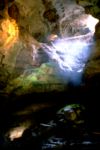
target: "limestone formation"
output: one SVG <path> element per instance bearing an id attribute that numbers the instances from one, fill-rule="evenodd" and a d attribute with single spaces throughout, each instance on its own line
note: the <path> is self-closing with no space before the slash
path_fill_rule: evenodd
<path id="1" fill-rule="evenodd" d="M 47 43 L 47 44 L 56 38 L 66 38 L 78 36 L 87 34 L 88 30 L 86 19 L 88 16 L 85 11 L 87 7 L 83 5 L 83 2 L 79 1 L 75 2 L 75 0 L 69 1 L 71 0 L 61 0 L 63 1 L 57 0 L 29 0 L 31 1 L 23 0 L 0 0 L 0 58 L 0 92 L 9 93 L 18 90 L 18 91 L 14 93 L 21 94 L 21 88 L 24 94 L 29 88 L 32 93 L 35 89 L 34 87 L 34 83 L 42 82 L 44 84 L 49 82 L 50 84 L 55 83 L 60 84 L 64 82 L 58 75 L 58 71 L 55 62 L 50 61 L 49 57 L 43 50 L 42 43 Z M 94 55 L 88 62 L 87 65 L 85 77 L 91 76 L 91 71 L 92 74 L 99 73 L 99 64 L 97 60 Z M 99 57 L 99 45 L 94 48 L 94 53 L 96 53 L 96 56 Z M 98 34 L 100 29 L 98 25 L 95 35 L 96 35 L 98 39 L 100 35 Z M 93 8 L 94 1 L 92 2 L 85 3 Z M 99 16 L 99 11 L 95 12 L 94 16 Z M 56 88 L 52 86 L 54 90 L 59 90 L 60 88 L 56 86 Z M 96 8 L 99 2 L 96 0 L 95 4 Z M 65 89 L 61 87 L 61 90 Z M 98 44 L 100 42 L 97 42 L 97 46 Z M 95 67 L 95 72 L 94 70 Z"/>

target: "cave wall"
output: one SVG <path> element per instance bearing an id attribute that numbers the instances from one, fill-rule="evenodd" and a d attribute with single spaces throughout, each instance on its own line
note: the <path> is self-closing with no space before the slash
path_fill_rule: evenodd
<path id="1" fill-rule="evenodd" d="M 35 73 L 34 80 L 38 81 L 38 80 L 42 81 L 46 80 L 52 82 L 59 82 L 55 78 L 55 76 L 52 71 L 56 69 L 49 66 L 37 62 L 45 62 L 38 59 L 41 58 L 34 57 L 40 48 L 41 46 L 40 42 L 49 42 L 55 34 L 60 37 L 72 37 L 80 34 L 84 32 L 82 28 L 84 29 L 86 25 L 84 20 L 88 13 L 92 14 L 95 16 L 99 17 L 100 12 L 98 7 L 99 1 L 84 1 L 76 0 L 78 1 L 72 0 L 73 1 L 67 0 L 39 0 L 35 1 L 31 0 L 30 1 L 24 0 L 9 0 L 7 6 L 8 16 L 5 16 L 5 5 L 4 1 L 0 0 L 0 34 L 2 38 L 0 40 L 0 81 L 1 91 L 7 87 L 6 92 L 11 91 L 18 85 L 18 87 L 26 85 L 29 80 L 30 79 L 26 80 L 26 83 L 23 82 L 24 78 L 28 75 L 30 76 L 30 69 L 38 68 L 38 70 L 43 70 L 42 75 L 44 78 L 40 76 Z M 94 69 L 95 63 L 91 65 L 90 60 L 88 66 L 92 66 L 86 68 L 86 77 L 89 77 L 91 71 L 94 75 Z M 100 29 L 98 24 L 96 32 L 97 37 L 100 38 L 99 34 Z M 95 53 L 95 57 L 99 52 L 99 46 L 97 45 Z M 10 41 L 6 45 L 5 42 L 10 35 Z M 9 32 L 5 30 L 10 28 L 11 23 L 11 28 Z M 83 20 L 83 24 L 81 26 L 81 20 Z M 10 31 L 13 28 L 14 33 Z M 52 76 L 50 80 L 48 78 Z M 95 66 L 95 70 L 97 69 L 99 71 Z M 34 75 L 32 73 L 31 77 Z M 48 73 L 50 75 L 47 77 Z"/>

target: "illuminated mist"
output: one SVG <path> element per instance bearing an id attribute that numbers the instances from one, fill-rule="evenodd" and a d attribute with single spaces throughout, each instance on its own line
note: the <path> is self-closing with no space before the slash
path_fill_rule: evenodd
<path id="1" fill-rule="evenodd" d="M 92 51 L 92 49 L 94 42 L 93 38 L 95 31 L 95 26 L 98 22 L 98 19 L 95 18 L 90 15 L 89 15 L 86 21 L 87 23 L 86 29 L 87 27 L 89 32 L 86 34 L 81 35 L 67 38 L 58 38 L 50 43 L 51 44 L 43 44 L 42 46 L 44 50 L 48 55 L 50 57 L 51 61 L 55 62 L 58 68 L 58 73 L 62 78 L 64 83 L 65 83 L 69 80 L 71 82 L 76 85 L 81 83 L 82 82 L 81 77 L 82 79 L 83 70 L 84 72 L 85 65 Z"/>
<path id="2" fill-rule="evenodd" d="M 65 83 L 69 80 L 76 84 L 80 83 L 81 79 L 81 76 L 83 72 L 86 62 L 88 59 L 91 52 L 91 45 L 93 44 L 92 42 L 88 44 L 80 39 L 78 40 L 76 36 L 76 39 L 58 39 L 55 41 L 51 43 L 51 46 L 46 44 L 43 45 L 43 47 L 45 51 L 49 56 L 51 60 L 51 61 L 55 62 L 58 67 L 59 73 L 59 75 L 61 75 Z"/>

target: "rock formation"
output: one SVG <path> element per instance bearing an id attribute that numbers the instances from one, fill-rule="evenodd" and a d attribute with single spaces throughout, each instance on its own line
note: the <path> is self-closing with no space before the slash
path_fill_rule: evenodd
<path id="1" fill-rule="evenodd" d="M 56 38 L 66 38 L 78 36 L 86 34 L 88 30 L 87 22 L 85 21 L 88 16 L 85 12 L 85 7 L 81 1 L 77 1 L 77 3 L 73 0 L 72 1 L 48 0 L 39 0 L 35 1 L 31 0 L 30 1 L 24 0 L 12 0 L 4 1 L 0 0 L 0 58 L 0 92 L 9 93 L 15 92 L 17 94 L 27 93 L 27 91 L 32 92 L 37 91 L 41 91 L 41 88 L 37 88 L 36 90 L 34 86 L 38 83 L 45 84 L 52 84 L 51 90 L 57 90 L 61 89 L 61 92 L 65 88 L 62 84 L 63 80 L 62 81 L 61 76 L 57 75 L 58 70 L 57 69 L 54 61 L 52 62 L 44 51 L 41 45 L 43 43 L 47 43 L 47 44 Z M 95 67 L 95 60 L 94 55 L 87 65 L 85 77 L 90 76 L 91 68 L 97 70 L 92 73 L 99 72 L 98 67 Z M 99 57 L 98 52 L 99 47 L 93 49 Z M 99 32 L 99 25 L 97 29 Z M 100 2 L 96 2 L 97 5 Z M 98 33 L 96 30 L 96 36 Z M 54 87 L 52 83 L 55 83 Z M 48 87 L 46 90 L 49 91 Z M 94 17 L 97 14 L 95 13 Z M 89 67 L 89 72 L 88 70 Z"/>

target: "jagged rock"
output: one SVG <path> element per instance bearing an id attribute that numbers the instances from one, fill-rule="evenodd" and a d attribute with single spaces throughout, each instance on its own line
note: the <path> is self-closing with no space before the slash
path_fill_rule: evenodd
<path id="1" fill-rule="evenodd" d="M 23 123 L 23 119 L 19 119 L 19 122 L 13 122 L 13 124 L 8 130 L 4 132 L 3 139 L 1 136 L 0 140 L 2 148 L 11 148 L 16 149 L 21 148 L 35 148 L 36 150 L 40 149 L 41 150 L 56 150 L 60 149 L 62 150 L 67 148 L 72 149 L 72 150 L 77 148 L 82 149 L 82 148 L 90 150 L 91 148 L 95 149 L 97 146 L 100 147 L 100 137 L 99 133 L 92 133 L 92 131 L 87 129 L 86 124 L 87 126 L 87 117 L 84 111 L 85 110 L 86 111 L 83 106 L 77 103 L 75 104 L 66 105 L 63 109 L 62 107 L 58 112 L 54 111 L 52 115 L 52 118 L 48 118 L 48 112 L 44 111 L 45 112 L 40 111 L 39 115 L 39 119 L 38 117 L 34 118 L 33 117 L 29 118 L 27 115 L 28 112 L 24 113 L 26 114 L 26 118 L 24 118 L 24 122 Z M 65 118 L 63 115 L 64 112 L 71 114 L 74 111 L 78 116 L 78 117 L 82 118 L 84 117 L 86 123 L 82 127 L 80 124 L 76 124 L 76 126 L 73 126 L 73 123 L 69 122 L 74 120 L 75 117 L 70 118 L 67 114 Z M 36 110 L 37 110 L 39 106 L 35 104 L 36 105 L 30 106 L 33 107 L 33 115 L 36 108 Z M 44 104 L 40 105 L 40 108 L 44 108 L 46 106 Z M 51 113 L 53 109 L 51 109 L 49 113 Z M 13 118 L 16 118 L 15 114 Z M 46 112 L 46 117 L 44 116 L 45 114 Z M 11 118 L 9 118 L 11 123 Z M 17 119 L 13 120 L 16 121 L 16 120 Z M 81 112 L 82 114 L 79 113 Z M 60 115 L 59 117 L 57 116 Z"/>
<path id="2" fill-rule="evenodd" d="M 97 17 L 100 18 L 100 8 L 99 10 L 100 1 L 98 0 L 90 0 L 92 1 L 88 0 L 77 0 L 77 3 L 85 8 L 87 14 L 88 13 L 92 14 L 92 15 Z"/>
<path id="3" fill-rule="evenodd" d="M 0 148 L 9 149 L 19 149 L 17 148 L 25 149 L 27 146 L 27 149 L 62 149 L 83 149 L 90 148 L 90 150 L 94 143 L 94 150 L 97 144 L 98 144 L 100 148 L 100 140 L 96 141 L 97 135 L 100 135 L 100 132 L 95 132 L 96 137 L 92 138 L 91 127 L 92 129 L 97 131 L 97 128 L 94 129 L 93 126 L 95 116 L 93 116 L 96 110 L 98 116 L 99 104 L 97 108 L 96 102 L 89 101 L 89 108 L 92 103 L 91 109 L 95 111 L 89 114 L 90 116 L 88 117 L 88 112 L 86 118 L 86 123 L 90 121 L 89 125 L 85 124 L 84 114 L 83 109 L 80 104 L 68 105 L 56 112 L 52 108 L 52 103 L 48 104 L 48 100 L 53 101 L 57 107 L 59 94 L 56 92 L 67 90 L 68 85 L 68 80 L 64 78 L 55 60 L 51 60 L 43 48 L 43 44 L 47 44 L 49 53 L 49 48 L 53 43 L 54 40 L 62 38 L 71 36 L 72 39 L 77 37 L 78 38 L 83 37 L 85 38 L 81 38 L 89 43 L 92 36 L 88 38 L 83 36 L 88 34 L 89 31 L 87 26 L 85 20 L 88 16 L 85 12 L 86 6 L 84 10 L 84 8 L 76 4 L 75 0 L 36 0 L 38 1 L 32 0 L 29 1 L 25 0 L 10 0 L 8 4 L 8 12 L 5 13 L 5 4 L 3 0 L 0 0 L 0 95 L 1 105 L 0 112 L 1 118 L 0 129 Z M 100 56 L 99 50 L 100 44 L 99 39 L 100 35 L 98 31 L 100 28 L 98 23 L 96 30 L 96 43 L 92 49 L 92 54 L 90 58 L 86 62 L 86 66 L 84 69 L 85 88 L 88 85 L 96 87 L 99 85 L 100 87 L 100 66 L 99 68 L 100 60 L 99 62 Z M 69 92 L 70 96 L 62 96 L 59 105 L 66 101 L 67 102 L 71 101 L 74 96 L 74 91 Z M 39 93 L 33 93 L 36 92 L 49 92 L 55 91 L 51 99 L 50 93 L 45 97 L 40 96 L 35 96 L 35 94 L 39 95 Z M 80 90 L 78 90 L 77 95 L 78 100 L 82 102 L 83 98 L 79 100 L 80 94 Z M 40 103 L 39 105 L 38 101 L 46 101 L 47 104 Z M 95 15 L 99 16 L 99 12 L 97 8 L 97 13 L 95 10 Z M 95 126 L 99 128 L 98 118 Z M 76 75 L 72 71 L 70 75 Z M 95 4 L 96 9 L 99 2 Z M 63 73 L 66 78 L 66 72 L 63 72 Z M 47 109 L 51 108 L 50 109 L 49 115 Z M 90 9 L 88 13 L 93 13 Z M 86 104 L 88 99 L 86 96 Z M 23 124 L 23 120 L 27 124 Z M 24 129 L 22 125 L 26 125 Z M 2 97 L 4 93 L 6 96 Z M 90 94 L 92 93 L 90 88 Z M 65 92 L 65 95 L 69 94 Z M 55 94 L 57 94 L 57 99 L 55 95 Z M 36 102 L 36 104 L 32 104 Z M 70 63 L 74 64 L 73 62 Z"/>
<path id="4" fill-rule="evenodd" d="M 52 83 L 57 84 L 52 88 L 59 90 L 59 89 L 63 90 L 64 89 L 61 83 L 68 83 L 66 77 L 66 81 L 62 78 L 62 74 L 58 68 L 57 64 L 55 60 L 51 60 L 43 49 L 42 44 L 44 43 L 48 44 L 52 43 L 54 37 L 58 38 L 65 37 L 73 37 L 81 35 L 81 36 L 86 34 L 90 31 L 86 21 L 89 15 L 85 14 L 85 10 L 83 7 L 76 4 L 75 0 L 71 1 L 67 0 L 68 1 L 62 0 L 64 1 L 56 0 L 39 0 L 35 1 L 31 0 L 31 1 L 16 0 L 14 1 L 8 1 L 8 8 L 3 10 L 2 7 L 6 7 L 5 3 L 0 4 L 1 13 L 0 14 L 2 17 L 0 20 L 0 29 L 1 27 L 0 34 L 1 38 L 0 39 L 0 76 L 1 74 L 0 81 L 2 83 L 4 83 L 5 91 L 14 92 L 18 94 L 18 91 L 21 95 L 21 88 L 24 94 L 28 92 L 28 88 L 32 92 L 36 89 L 34 83 L 40 83 L 38 82 L 47 83 Z M 3 81 L 5 77 L 5 82 Z M 39 86 L 39 91 L 41 90 Z M 9 75 L 9 80 L 8 78 Z"/>
<path id="5" fill-rule="evenodd" d="M 23 29 L 24 27 L 26 31 L 27 29 L 29 33 L 34 36 L 41 36 L 36 38 L 43 38 L 48 32 L 48 28 L 46 23 L 45 22 L 44 17 L 43 19 L 43 14 L 45 10 L 44 6 L 41 0 L 36 1 L 32 1 L 32 0 L 28 2 L 27 0 L 25 1 L 16 0 L 15 3 L 18 8 L 19 12 L 19 16 L 18 20 L 19 26 L 23 27 Z"/>
<path id="6" fill-rule="evenodd" d="M 84 118 L 82 118 L 82 114 L 85 108 L 83 108 L 85 107 L 78 104 L 72 104 L 65 106 L 65 107 L 60 109 L 57 113 L 58 117 L 60 122 L 70 122 L 71 123 L 70 126 L 73 125 L 73 126 L 80 125 L 84 123 Z"/>
<path id="7" fill-rule="evenodd" d="M 100 60 L 99 62 L 100 56 L 100 41 L 99 43 L 100 37 L 100 22 L 99 22 L 96 27 L 96 31 L 94 37 L 94 43 L 92 49 L 91 47 L 92 53 L 87 63 L 86 62 L 86 66 L 84 72 L 84 77 L 86 81 L 86 83 L 91 85 L 91 87 L 93 83 L 93 86 L 97 84 L 99 85 L 99 79 L 100 73 L 99 64 Z M 93 82 L 92 80 L 93 78 Z"/>
<path id="8" fill-rule="evenodd" d="M 13 92 L 17 95 L 32 93 L 32 91 L 36 92 L 40 92 L 55 91 L 63 91 L 65 87 L 64 86 L 62 83 L 62 79 L 56 76 L 57 73 L 54 67 L 52 66 L 54 65 L 48 64 L 43 64 L 38 68 L 34 69 L 30 68 L 29 70 L 29 65 L 27 69 L 23 68 L 23 73 L 19 73 L 22 74 L 16 78 L 15 78 L 10 81 L 9 82 L 5 90 L 6 93 L 11 93 Z M 15 92 L 14 91 L 15 88 Z"/>
<path id="9" fill-rule="evenodd" d="M 92 55 L 91 56 L 88 62 L 87 62 L 84 74 L 84 76 L 86 80 L 86 82 L 92 84 L 92 79 L 94 80 L 94 77 L 96 77 L 94 83 L 93 84 L 96 83 L 94 84 L 98 83 L 99 85 L 99 78 L 98 78 L 100 74 L 100 70 L 99 66 L 100 60 L 99 61 L 100 57 L 100 51 L 99 53 L 100 49 L 100 44 L 99 40 L 100 39 L 96 40 L 95 46 L 94 46 Z"/>

